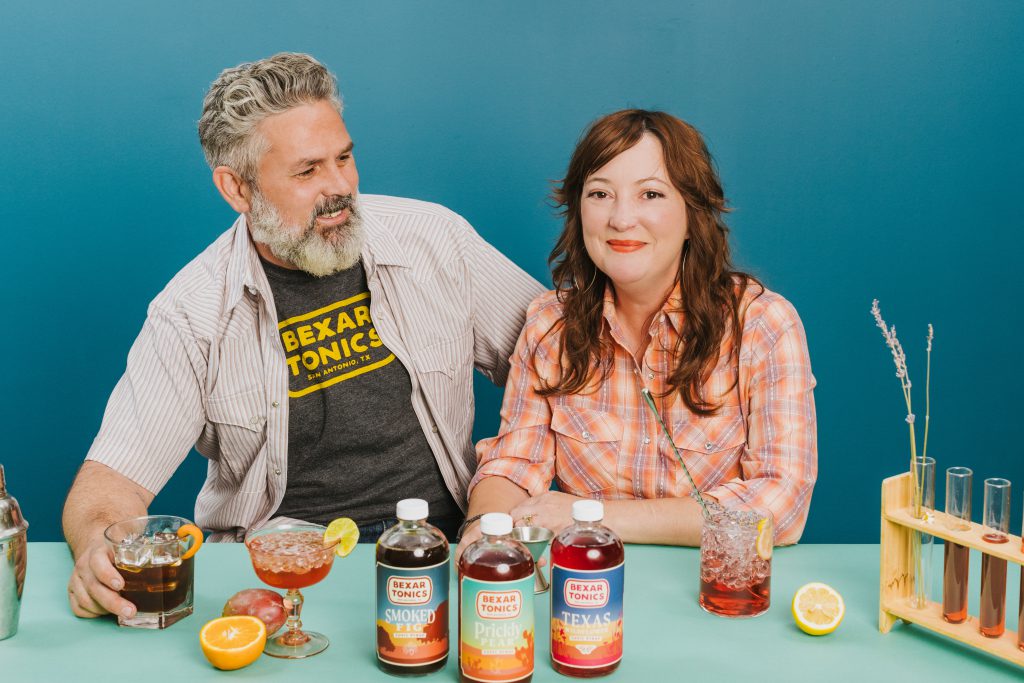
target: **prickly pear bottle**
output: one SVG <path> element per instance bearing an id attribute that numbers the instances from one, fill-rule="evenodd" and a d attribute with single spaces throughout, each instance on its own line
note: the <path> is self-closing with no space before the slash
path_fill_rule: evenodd
<path id="1" fill-rule="evenodd" d="M 534 562 L 527 548 L 510 536 L 513 525 L 511 516 L 501 513 L 488 513 L 481 518 L 482 538 L 466 548 L 459 562 L 459 639 L 460 681 L 464 683 L 488 682 L 493 683 L 530 682 L 534 667 Z"/>

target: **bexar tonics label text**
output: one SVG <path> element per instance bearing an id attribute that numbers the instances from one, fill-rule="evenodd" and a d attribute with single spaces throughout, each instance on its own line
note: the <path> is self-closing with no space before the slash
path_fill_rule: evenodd
<path id="1" fill-rule="evenodd" d="M 473 680 L 492 682 L 508 682 L 520 680 L 532 674 L 534 666 L 534 578 L 532 574 L 522 579 L 502 582 L 492 582 L 463 577 L 461 581 L 461 623 L 460 666 L 462 674 Z"/>
<path id="2" fill-rule="evenodd" d="M 377 563 L 377 655 L 383 661 L 396 666 L 420 666 L 436 662 L 448 655 L 448 619 L 449 563 L 447 559 L 442 563 L 430 567 L 400 568 Z"/>
<path id="3" fill-rule="evenodd" d="M 553 563 L 551 585 L 551 654 L 554 661 L 560 664 L 582 668 L 596 668 L 612 664 L 622 659 L 623 645 L 623 611 L 622 606 L 624 563 L 609 569 L 592 571 L 569 569 Z"/>

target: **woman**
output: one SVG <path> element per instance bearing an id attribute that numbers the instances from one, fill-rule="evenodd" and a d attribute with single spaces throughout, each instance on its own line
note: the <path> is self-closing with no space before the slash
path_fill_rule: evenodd
<path id="1" fill-rule="evenodd" d="M 605 522 L 627 542 L 700 545 L 701 512 L 687 478 L 641 390 L 648 388 L 703 496 L 729 507 L 746 504 L 768 509 L 775 516 L 777 544 L 795 543 L 803 531 L 816 474 L 816 435 L 812 377 L 803 328 L 793 306 L 751 276 L 732 269 L 723 212 L 727 211 L 721 185 L 699 132 L 684 122 L 660 111 L 623 110 L 592 124 L 574 151 L 566 176 L 554 193 L 566 222 L 550 258 L 555 289 L 534 300 L 515 352 L 505 394 L 499 435 L 477 444 L 478 470 L 470 486 L 470 505 L 461 548 L 479 536 L 476 514 L 492 511 L 510 512 L 516 521 L 558 530 L 571 523 L 571 502 L 585 496 L 605 500 Z"/>

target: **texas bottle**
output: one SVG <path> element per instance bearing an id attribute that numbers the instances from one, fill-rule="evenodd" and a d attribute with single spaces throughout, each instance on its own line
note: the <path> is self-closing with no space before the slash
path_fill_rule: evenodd
<path id="1" fill-rule="evenodd" d="M 551 543 L 552 570 L 551 589 L 551 655 L 553 669 L 565 675 L 588 678 L 609 674 L 617 668 L 623 653 L 623 608 L 624 546 L 616 534 L 600 523 L 603 518 L 603 504 L 596 500 L 580 500 L 573 504 L 574 524 L 560 532 Z"/>

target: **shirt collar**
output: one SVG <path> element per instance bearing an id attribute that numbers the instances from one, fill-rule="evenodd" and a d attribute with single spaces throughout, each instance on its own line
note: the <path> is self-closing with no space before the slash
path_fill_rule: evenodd
<path id="1" fill-rule="evenodd" d="M 265 298 L 269 298 L 270 287 L 261 264 L 244 215 L 239 215 L 232 227 L 232 236 L 226 281 L 226 306 L 228 310 L 233 309 L 243 297 L 245 290 L 255 293 L 259 292 Z"/>
<path id="2" fill-rule="evenodd" d="M 226 302 L 228 310 L 234 308 L 242 298 L 245 290 L 260 294 L 266 299 L 272 300 L 271 290 L 244 215 L 239 215 L 232 227 L 233 232 L 226 283 Z M 408 259 L 399 242 L 383 222 L 364 207 L 362 212 L 365 234 L 362 256 L 367 277 L 372 279 L 376 266 L 388 266 L 409 267 Z"/>
<path id="3" fill-rule="evenodd" d="M 673 289 L 661 306 L 662 321 L 667 320 L 677 335 L 682 333 L 684 317 L 682 306 L 681 284 L 677 281 Z M 610 327 L 618 326 L 615 305 L 614 291 L 610 282 L 606 283 L 603 304 L 603 317 Z"/>
<path id="4" fill-rule="evenodd" d="M 364 226 L 365 238 L 362 255 L 367 278 L 372 280 L 377 266 L 386 266 L 409 267 L 407 254 L 389 228 L 363 204 L 360 205 Z"/>
<path id="5" fill-rule="evenodd" d="M 682 332 L 684 319 L 683 304 L 681 289 L 681 285 L 678 280 L 673 288 L 662 307 L 662 311 L 676 333 L 681 334 Z"/>

